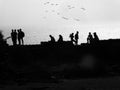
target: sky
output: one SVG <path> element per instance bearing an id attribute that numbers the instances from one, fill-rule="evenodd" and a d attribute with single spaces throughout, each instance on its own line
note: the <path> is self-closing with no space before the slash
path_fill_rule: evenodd
<path id="1" fill-rule="evenodd" d="M 5 38 L 9 36 L 10 36 L 11 30 L 12 29 L 17 29 L 22 28 L 22 29 L 25 33 L 25 44 L 38 44 L 42 41 L 46 41 L 50 40 L 49 37 L 50 34 L 54 36 L 57 41 L 59 34 L 63 35 L 65 41 L 66 40 L 70 40 L 69 38 L 69 34 L 73 32 L 74 33 L 76 33 L 76 31 L 79 31 L 79 43 L 87 42 L 86 41 L 86 39 L 89 32 L 97 32 L 98 35 L 100 39 L 120 38 L 120 32 L 119 34 L 120 28 L 120 0 L 0 0 L 0 30 L 2 30 Z M 9 39 L 7 43 L 11 44 L 11 39 Z"/>

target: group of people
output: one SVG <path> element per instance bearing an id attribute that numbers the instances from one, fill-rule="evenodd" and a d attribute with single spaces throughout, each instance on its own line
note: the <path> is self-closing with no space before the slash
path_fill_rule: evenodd
<path id="1" fill-rule="evenodd" d="M 12 29 L 11 36 L 11 40 L 12 38 L 13 45 L 17 45 L 17 41 L 18 41 L 18 45 L 24 45 L 24 41 L 23 38 L 25 37 L 25 33 L 21 30 L 23 29 L 16 29 L 18 30 L 14 29 L 16 30 Z"/>
<path id="2" fill-rule="evenodd" d="M 63 42 L 63 36 L 61 35 L 59 35 L 59 38 L 57 42 L 59 42 L 59 43 Z M 49 35 L 50 39 L 51 39 L 50 42 L 54 42 L 52 43 L 56 42 L 55 38 L 51 35 Z"/>
<path id="3" fill-rule="evenodd" d="M 18 30 L 14 29 L 16 30 L 12 29 L 11 36 L 11 40 L 12 38 L 13 45 L 18 45 L 16 44 L 20 45 L 24 45 L 24 41 L 23 38 L 25 37 L 25 33 L 21 30 L 23 29 L 16 29 Z M 99 38 L 96 32 L 94 32 L 92 36 L 91 32 L 89 32 L 87 39 L 87 43 L 90 44 L 94 43 L 99 41 Z M 70 40 L 73 44 L 78 45 L 79 36 L 79 32 L 77 31 L 74 35 L 74 33 L 71 33 L 69 36 Z M 51 35 L 49 35 L 49 36 L 51 40 L 49 41 L 53 43 L 56 42 L 55 38 Z M 63 36 L 61 35 L 59 35 L 59 38 L 57 42 L 61 43 L 62 41 L 63 43 Z M 18 40 L 18 44 L 17 42 Z"/>
<path id="4" fill-rule="evenodd" d="M 75 43 L 75 45 L 78 45 L 79 34 L 78 30 L 74 36 L 74 33 L 71 33 L 69 36 L 72 43 Z"/>
<path id="5" fill-rule="evenodd" d="M 92 36 L 91 32 L 89 32 L 89 34 L 87 38 L 87 43 L 89 44 L 98 43 L 99 42 L 99 38 L 96 32 L 94 32 Z"/>
<path id="6" fill-rule="evenodd" d="M 78 30 L 74 36 L 74 33 L 71 33 L 69 37 L 70 37 L 72 43 L 76 43 L 74 44 L 78 45 L 79 34 Z M 61 35 L 59 35 L 59 38 L 57 42 L 59 43 L 63 42 L 63 36 Z M 55 38 L 51 35 L 49 35 L 50 39 L 51 39 L 50 42 L 54 42 L 52 43 L 56 42 Z"/>
<path id="7" fill-rule="evenodd" d="M 87 39 L 87 43 L 89 44 L 98 43 L 99 42 L 99 38 L 96 32 L 94 32 L 92 36 L 91 32 L 89 32 Z M 69 36 L 70 40 L 73 44 L 78 45 L 79 36 L 79 32 L 77 31 L 74 35 L 74 33 L 71 33 Z M 50 39 L 51 39 L 50 42 L 56 42 L 55 38 L 51 35 L 49 35 Z M 61 35 L 59 35 L 59 38 L 57 42 L 63 42 L 63 36 Z"/>

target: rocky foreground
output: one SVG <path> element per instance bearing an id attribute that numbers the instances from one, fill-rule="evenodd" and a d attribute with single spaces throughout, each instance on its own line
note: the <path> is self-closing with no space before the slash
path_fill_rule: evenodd
<path id="1" fill-rule="evenodd" d="M 114 77 L 104 78 L 93 78 L 87 79 L 71 80 L 62 80 L 58 83 L 28 83 L 25 85 L 19 85 L 15 83 L 11 85 L 4 85 L 6 86 L 1 85 L 0 88 L 1 86 L 0 90 L 120 90 L 120 77 L 118 76 Z"/>

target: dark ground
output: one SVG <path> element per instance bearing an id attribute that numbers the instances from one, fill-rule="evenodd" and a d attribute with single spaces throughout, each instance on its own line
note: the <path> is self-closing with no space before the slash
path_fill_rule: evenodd
<path id="1" fill-rule="evenodd" d="M 53 86 L 52 90 L 65 90 L 62 88 L 67 88 L 67 90 L 70 86 L 72 89 L 77 86 L 83 87 L 81 90 L 97 90 L 98 89 L 85 89 L 86 87 L 87 86 L 81 85 L 81 86 L 79 84 L 84 82 L 85 84 L 90 83 L 88 85 L 95 86 L 98 82 L 98 86 L 103 84 L 103 82 L 107 82 L 104 85 L 110 80 L 111 83 L 108 83 L 108 86 L 112 84 L 112 82 L 113 82 L 117 83 L 118 87 L 119 78 L 120 70 L 119 72 L 120 66 L 120 40 L 110 40 L 106 41 L 102 41 L 98 44 L 88 45 L 89 44 L 84 44 L 80 46 L 76 46 L 72 45 L 68 46 L 64 45 L 50 45 L 46 47 L 47 46 L 37 45 L 30 45 L 18 46 L 12 47 L 14 46 L 8 46 L 2 47 L 0 52 L 1 62 L 0 61 L 1 66 L 0 75 L 0 79 L 1 87 L 5 86 L 11 88 L 15 87 L 18 89 L 14 89 L 17 90 L 19 89 L 16 87 L 22 88 L 22 86 L 26 87 L 30 87 L 30 86 L 34 88 L 34 85 L 37 85 L 43 87 L 40 89 L 41 88 L 36 89 L 32 89 L 28 88 L 27 90 L 42 90 L 46 89 L 52 86 Z M 60 89 L 56 88 L 56 85 L 60 87 Z M 75 90 L 80 90 L 78 88 Z M 102 87 L 106 87 L 104 86 L 99 86 Z M 33 85 L 29 85 L 31 84 L 35 84 Z M 114 88 L 117 86 L 113 86 Z M 107 90 L 109 89 L 104 89 Z"/>

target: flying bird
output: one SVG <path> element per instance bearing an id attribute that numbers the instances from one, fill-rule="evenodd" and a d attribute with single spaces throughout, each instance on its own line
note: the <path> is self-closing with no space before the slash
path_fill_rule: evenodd
<path id="1" fill-rule="evenodd" d="M 55 5 L 53 3 L 50 5 Z"/>
<path id="2" fill-rule="evenodd" d="M 81 8 L 83 10 L 87 10 L 85 8 Z"/>
<path id="3" fill-rule="evenodd" d="M 71 7 L 69 4 L 68 7 Z"/>
<path id="4" fill-rule="evenodd" d="M 68 9 L 72 9 L 76 7 L 72 6 L 68 5 L 68 7 L 67 5 Z"/>
<path id="5" fill-rule="evenodd" d="M 62 17 L 63 19 L 68 20 L 68 18 L 64 17 Z"/>
<path id="6" fill-rule="evenodd" d="M 50 3 L 51 2 L 47 2 L 45 3 L 43 4 L 45 5 Z"/>
<path id="7" fill-rule="evenodd" d="M 79 19 L 75 19 L 73 20 L 80 21 Z"/>

